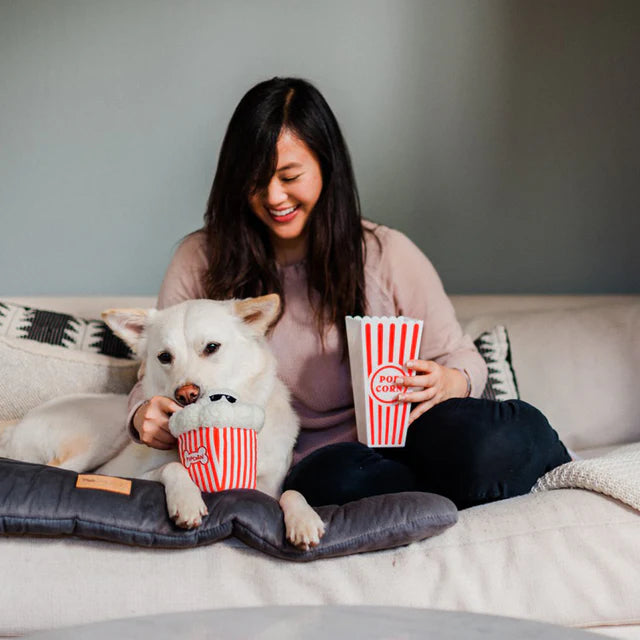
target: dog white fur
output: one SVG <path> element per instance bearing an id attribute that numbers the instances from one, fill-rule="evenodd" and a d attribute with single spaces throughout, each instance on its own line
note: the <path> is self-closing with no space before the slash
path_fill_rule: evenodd
<path id="1" fill-rule="evenodd" d="M 277 317 L 280 303 L 278 295 L 273 294 L 258 298 L 224 301 L 192 300 L 161 310 L 108 310 L 103 315 L 104 320 L 134 351 L 142 361 L 144 397 L 165 396 L 175 399 L 178 391 L 187 385 L 194 385 L 203 391 L 213 387 L 233 389 L 239 400 L 263 406 L 265 413 L 264 426 L 258 434 L 257 488 L 279 500 L 284 516 L 287 539 L 298 548 L 305 549 L 317 545 L 324 532 L 324 523 L 297 491 L 281 492 L 283 481 L 291 462 L 293 448 L 299 431 L 298 419 L 290 404 L 289 392 L 276 375 L 276 362 L 264 339 L 265 332 Z M 168 514 L 182 528 L 198 527 L 208 511 L 199 490 L 179 461 L 176 449 L 160 450 L 130 441 L 124 427 L 127 397 L 119 395 L 82 394 L 55 399 L 31 411 L 17 424 L 6 428 L 0 436 L 0 456 L 57 466 L 80 472 L 92 470 L 100 474 L 155 480 L 164 483 Z"/>

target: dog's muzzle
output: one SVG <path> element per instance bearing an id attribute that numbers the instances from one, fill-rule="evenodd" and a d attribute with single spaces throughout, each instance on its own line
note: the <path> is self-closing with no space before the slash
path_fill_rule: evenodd
<path id="1" fill-rule="evenodd" d="M 200 396 L 200 388 L 196 384 L 189 383 L 177 388 L 174 394 L 176 401 L 183 406 L 196 402 Z"/>

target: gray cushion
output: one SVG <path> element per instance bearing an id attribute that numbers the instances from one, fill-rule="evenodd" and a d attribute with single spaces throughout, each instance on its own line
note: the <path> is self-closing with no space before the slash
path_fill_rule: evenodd
<path id="1" fill-rule="evenodd" d="M 285 540 L 283 516 L 276 500 L 256 490 L 236 490 L 202 494 L 210 512 L 198 529 L 182 531 L 167 516 L 163 486 L 155 481 L 133 480 L 131 495 L 75 488 L 77 473 L 56 468 L 0 458 L 0 533 L 14 535 L 76 536 L 141 546 L 170 548 L 189 547 L 212 543 L 233 536 L 254 548 L 276 557 L 296 561 L 305 561 L 400 546 L 438 534 L 457 522 L 457 509 L 447 498 L 428 493 L 412 492 L 374 496 L 340 506 L 326 506 L 316 509 L 328 527 L 320 546 L 306 552 L 297 550 Z"/>

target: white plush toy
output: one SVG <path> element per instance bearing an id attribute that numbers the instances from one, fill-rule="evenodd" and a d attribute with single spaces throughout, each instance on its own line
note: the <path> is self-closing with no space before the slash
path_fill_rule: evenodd
<path id="1" fill-rule="evenodd" d="M 172 415 L 169 421 L 169 429 L 176 438 L 181 434 L 201 426 L 216 427 L 231 427 L 252 429 L 257 432 L 261 430 L 264 423 L 264 411 L 260 406 L 239 401 L 233 391 L 216 389 L 204 393 L 197 402 L 187 405 L 181 410 Z"/>
<path id="2" fill-rule="evenodd" d="M 171 416 L 168 428 L 178 440 L 181 461 L 188 471 L 191 478 L 202 491 L 208 492 L 238 488 L 256 488 L 257 433 L 262 429 L 264 422 L 264 411 L 260 406 L 240 401 L 231 390 L 217 389 L 204 393 L 198 401 L 185 407 Z"/>

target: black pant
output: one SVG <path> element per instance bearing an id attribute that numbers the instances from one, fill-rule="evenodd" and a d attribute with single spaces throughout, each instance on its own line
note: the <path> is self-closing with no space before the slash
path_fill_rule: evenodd
<path id="1" fill-rule="evenodd" d="M 449 497 L 459 509 L 528 493 L 538 478 L 548 471 L 570 460 L 568 452 L 542 413 L 528 403 L 518 400 L 499 401 L 455 398 L 436 405 L 413 422 L 408 431 L 405 448 L 370 448 L 355 442 L 334 444 L 316 450 L 292 467 L 285 480 L 284 489 L 295 489 L 301 492 L 312 506 L 341 504 L 372 495 L 405 491 L 426 491 Z"/>

